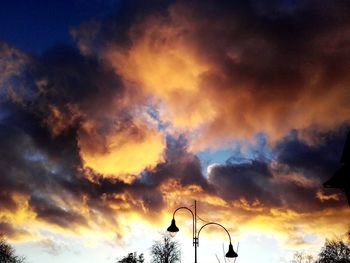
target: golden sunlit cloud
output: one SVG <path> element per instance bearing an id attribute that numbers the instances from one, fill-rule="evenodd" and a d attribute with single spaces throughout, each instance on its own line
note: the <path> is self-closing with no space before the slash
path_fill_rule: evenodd
<path id="1" fill-rule="evenodd" d="M 112 65 L 118 74 L 122 75 L 126 83 L 136 83 L 148 96 L 152 96 L 156 101 L 161 100 L 160 112 L 162 120 L 169 121 L 178 127 L 195 128 L 213 118 L 215 114 L 211 104 L 211 99 L 203 96 L 202 91 L 200 86 L 201 76 L 209 70 L 210 65 L 200 61 L 192 44 L 188 40 L 185 31 L 184 25 L 176 23 L 177 17 L 170 17 L 170 23 L 167 19 L 159 17 L 153 17 L 144 23 L 136 25 L 130 30 L 130 35 L 133 44 L 128 51 L 120 47 L 112 47 L 105 50 L 105 57 Z"/>
<path id="2" fill-rule="evenodd" d="M 223 146 L 226 141 L 239 138 L 250 139 L 255 134 L 262 131 L 268 134 L 270 140 L 275 141 L 282 138 L 290 129 L 304 129 L 313 125 L 322 130 L 332 129 L 341 123 L 349 121 L 350 111 L 347 102 L 350 98 L 350 91 L 346 88 L 350 80 L 344 75 L 333 81 L 331 90 L 324 82 L 324 69 L 320 66 L 311 66 L 307 63 L 295 65 L 298 69 L 293 71 L 283 64 L 280 75 L 274 65 L 262 69 L 265 60 L 277 60 L 279 55 L 263 36 L 250 36 L 258 45 L 252 47 L 250 42 L 235 41 L 234 32 L 225 32 L 224 39 L 219 40 L 214 37 L 220 23 L 225 27 L 225 20 L 213 24 L 206 20 L 198 21 L 198 11 L 186 9 L 185 3 L 178 3 L 171 7 L 167 16 L 150 16 L 128 29 L 132 45 L 127 47 L 114 45 L 110 45 L 104 51 L 104 57 L 123 79 L 126 85 L 136 85 L 156 100 L 155 104 L 159 108 L 161 118 L 172 123 L 175 128 L 195 132 L 190 143 L 193 150 Z M 288 70 L 297 76 L 288 82 L 284 88 L 284 78 L 289 80 L 289 76 L 284 76 Z M 207 41 L 215 42 L 210 46 L 201 40 L 199 32 L 206 32 Z M 243 72 L 239 76 L 240 68 L 252 66 L 251 72 Z M 265 79 L 256 70 L 266 71 Z M 246 50 L 251 50 L 251 54 L 245 54 Z M 252 61 L 254 53 L 256 57 Z"/>
<path id="3" fill-rule="evenodd" d="M 120 131 L 111 132 L 103 138 L 100 138 L 102 144 L 91 146 L 91 141 L 88 139 L 92 137 L 84 138 L 84 137 L 79 140 L 80 153 L 84 163 L 84 166 L 90 168 L 104 176 L 113 177 L 118 179 L 127 183 L 131 183 L 137 176 L 141 172 L 146 168 L 151 168 L 161 161 L 164 148 L 164 139 L 160 133 L 145 126 L 140 125 L 136 127 L 129 127 Z M 102 137 L 99 134 L 95 134 L 96 138 Z"/>

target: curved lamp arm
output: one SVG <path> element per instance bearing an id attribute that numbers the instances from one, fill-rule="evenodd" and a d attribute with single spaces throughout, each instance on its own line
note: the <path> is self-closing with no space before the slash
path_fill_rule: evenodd
<path id="1" fill-rule="evenodd" d="M 176 209 L 173 213 L 173 219 L 175 219 L 175 214 L 178 210 L 183 209 L 187 210 L 192 214 L 193 224 L 193 238 L 195 238 L 195 225 L 194 227 L 195 221 L 195 217 L 193 211 L 187 207 L 180 207 Z"/>
<path id="2" fill-rule="evenodd" d="M 208 222 L 210 223 L 207 223 L 200 228 L 198 232 L 197 236 L 199 239 L 199 235 L 201 231 L 205 226 L 212 225 L 217 225 L 221 227 L 225 230 L 229 237 L 230 245 L 231 243 L 231 237 L 228 231 L 225 227 L 218 223 L 212 222 Z"/>
<path id="3" fill-rule="evenodd" d="M 180 207 L 176 209 L 173 213 L 173 219 L 174 217 L 176 212 L 181 209 L 185 209 L 189 211 L 192 215 L 194 221 L 194 215 L 192 211 L 192 210 L 187 207 Z"/>

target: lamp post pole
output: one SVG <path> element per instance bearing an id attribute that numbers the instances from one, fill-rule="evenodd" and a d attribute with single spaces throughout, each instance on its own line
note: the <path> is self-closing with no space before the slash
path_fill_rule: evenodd
<path id="1" fill-rule="evenodd" d="M 187 207 L 180 207 L 174 210 L 173 217 L 171 224 L 167 229 L 170 232 L 171 236 L 175 236 L 175 235 L 179 230 L 175 222 L 175 214 L 178 210 L 183 209 L 187 210 L 188 211 L 192 214 L 193 223 L 192 227 L 193 231 L 193 244 L 195 252 L 195 263 L 197 263 L 197 248 L 199 245 L 199 235 L 202 229 L 207 226 L 210 225 L 215 225 L 219 226 L 225 230 L 228 235 L 230 243 L 229 245 L 229 249 L 225 256 L 229 258 L 234 258 L 238 257 L 238 255 L 233 249 L 233 247 L 231 241 L 231 237 L 228 231 L 225 227 L 220 224 L 215 222 L 211 222 L 207 223 L 200 227 L 200 228 L 197 234 L 197 214 L 196 199 L 194 202 L 194 213 L 191 209 Z"/>
<path id="2" fill-rule="evenodd" d="M 194 225 L 195 225 L 194 230 L 195 228 L 194 238 L 195 254 L 195 263 L 197 263 L 197 248 L 199 244 L 198 243 L 198 237 L 196 233 L 197 233 L 196 224 L 197 226 L 197 218 L 196 203 L 196 199 L 194 202 L 195 217 L 193 218 L 195 218 Z"/>

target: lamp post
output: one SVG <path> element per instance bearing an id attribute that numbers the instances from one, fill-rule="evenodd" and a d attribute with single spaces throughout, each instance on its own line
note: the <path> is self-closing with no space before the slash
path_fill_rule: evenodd
<path id="1" fill-rule="evenodd" d="M 228 235 L 229 239 L 229 247 L 228 252 L 224 255 L 229 258 L 234 258 L 238 257 L 238 255 L 233 249 L 233 247 L 231 241 L 231 237 L 228 231 L 225 227 L 220 224 L 215 222 L 211 222 L 207 223 L 200 227 L 199 231 L 197 233 L 197 216 L 196 205 L 196 201 L 194 201 L 194 212 L 190 209 L 187 207 L 180 207 L 176 209 L 173 213 L 173 217 L 171 223 L 171 224 L 167 229 L 167 231 L 171 233 L 169 234 L 174 237 L 179 230 L 180 229 L 176 226 L 175 219 L 175 214 L 178 210 L 183 209 L 187 210 L 188 211 L 192 214 L 193 224 L 193 244 L 195 252 L 195 263 L 197 263 L 197 248 L 199 245 L 199 235 L 202 229 L 207 226 L 210 225 L 215 225 L 219 226 L 225 230 Z"/>

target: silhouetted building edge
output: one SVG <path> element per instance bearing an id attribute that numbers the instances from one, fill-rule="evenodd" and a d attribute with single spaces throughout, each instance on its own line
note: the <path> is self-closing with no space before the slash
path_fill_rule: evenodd
<path id="1" fill-rule="evenodd" d="M 341 167 L 337 170 L 331 178 L 325 182 L 324 182 L 323 186 L 326 188 L 335 188 L 343 190 L 345 192 L 348 202 L 350 208 L 350 132 L 349 130 L 347 137 L 344 147 L 340 162 L 341 163 Z"/>

